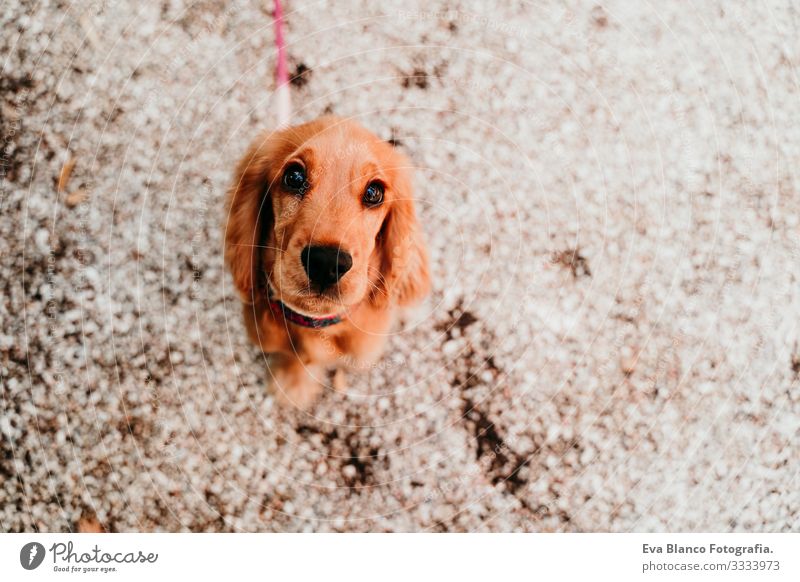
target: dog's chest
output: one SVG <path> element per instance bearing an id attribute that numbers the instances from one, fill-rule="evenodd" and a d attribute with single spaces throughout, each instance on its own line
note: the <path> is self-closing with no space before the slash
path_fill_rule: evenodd
<path id="1" fill-rule="evenodd" d="M 347 341 L 343 337 L 346 331 L 347 323 L 343 323 L 321 330 L 303 327 L 287 321 L 283 317 L 274 315 L 268 308 L 261 313 L 257 342 L 265 352 L 295 353 L 301 360 L 330 363 L 345 355 Z"/>

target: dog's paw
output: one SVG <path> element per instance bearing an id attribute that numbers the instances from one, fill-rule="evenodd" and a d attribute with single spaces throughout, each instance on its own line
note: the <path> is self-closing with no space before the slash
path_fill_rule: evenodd
<path id="1" fill-rule="evenodd" d="M 331 383 L 334 390 L 339 393 L 343 393 L 346 392 L 348 387 L 346 374 L 344 370 L 338 367 L 334 372 Z"/>
<path id="2" fill-rule="evenodd" d="M 273 368 L 272 391 L 278 402 L 282 405 L 297 408 L 301 410 L 308 410 L 319 398 L 324 387 L 316 378 L 315 370 L 306 368 L 299 364 L 289 364 Z"/>

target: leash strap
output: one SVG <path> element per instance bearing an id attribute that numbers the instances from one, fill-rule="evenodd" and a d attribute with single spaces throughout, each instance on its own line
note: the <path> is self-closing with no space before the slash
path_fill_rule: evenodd
<path id="1" fill-rule="evenodd" d="M 284 32 L 284 23 L 282 6 L 280 0 L 275 0 L 274 20 L 275 36 L 275 41 L 277 50 L 276 79 L 276 89 L 275 94 L 276 100 L 277 128 L 282 129 L 290 125 L 291 113 L 291 100 L 290 89 Z"/>

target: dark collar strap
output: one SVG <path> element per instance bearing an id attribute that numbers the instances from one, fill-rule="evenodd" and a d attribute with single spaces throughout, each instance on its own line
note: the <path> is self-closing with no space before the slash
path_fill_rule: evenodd
<path id="1" fill-rule="evenodd" d="M 287 321 L 303 327 L 315 329 L 322 329 L 341 322 L 344 318 L 340 315 L 336 315 L 318 318 L 307 316 L 296 312 L 280 301 L 270 296 L 269 301 L 270 309 L 274 315 L 282 315 Z"/>

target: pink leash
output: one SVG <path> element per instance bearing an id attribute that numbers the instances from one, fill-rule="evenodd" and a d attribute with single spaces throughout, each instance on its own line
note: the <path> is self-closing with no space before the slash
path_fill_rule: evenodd
<path id="1" fill-rule="evenodd" d="M 283 12 L 280 0 L 275 0 L 275 14 L 274 18 L 275 32 L 275 39 L 277 50 L 276 81 L 276 97 L 277 129 L 285 128 L 290 125 L 291 111 L 291 101 L 286 52 L 285 38 L 283 32 Z"/>

